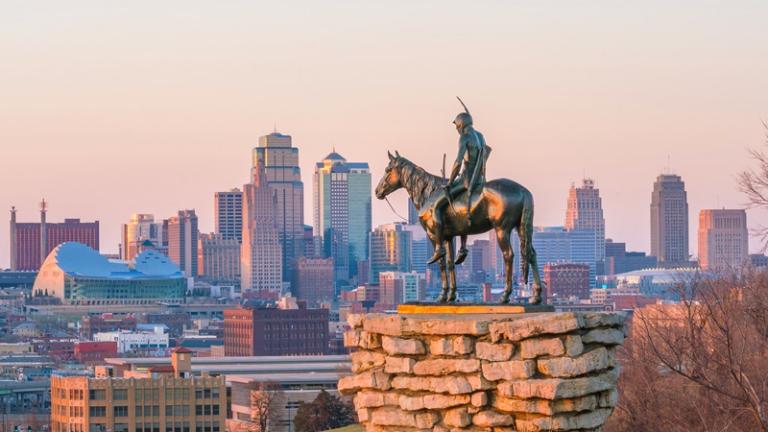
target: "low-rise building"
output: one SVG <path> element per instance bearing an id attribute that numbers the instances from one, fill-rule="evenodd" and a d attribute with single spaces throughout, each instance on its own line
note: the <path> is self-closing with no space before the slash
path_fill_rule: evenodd
<path id="1" fill-rule="evenodd" d="M 325 354 L 328 348 L 329 314 L 328 309 L 308 309 L 304 308 L 288 309 L 272 308 L 268 309 L 248 308 L 224 310 L 224 336 L 225 352 L 227 356 L 290 355 Z"/>
<path id="2" fill-rule="evenodd" d="M 112 342 L 116 343 L 118 353 L 135 352 L 161 355 L 165 353 L 169 346 L 169 337 L 167 333 L 163 332 L 161 327 L 157 327 L 154 331 L 122 331 L 98 333 L 94 335 L 94 341 L 99 342 Z"/>
<path id="3" fill-rule="evenodd" d="M 191 375 L 191 351 L 179 347 L 172 353 L 171 367 L 150 368 L 145 371 L 137 371 L 124 378 L 114 376 L 109 368 L 98 368 L 96 376 L 72 375 L 62 372 L 51 377 L 51 432 L 224 432 L 227 409 L 227 394 L 224 376 Z"/>

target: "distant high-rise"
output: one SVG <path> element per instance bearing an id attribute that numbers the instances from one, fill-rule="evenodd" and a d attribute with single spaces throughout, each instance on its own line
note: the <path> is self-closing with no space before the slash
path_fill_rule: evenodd
<path id="1" fill-rule="evenodd" d="M 300 257 L 297 262 L 296 274 L 296 284 L 294 288 L 295 297 L 300 300 L 304 300 L 311 305 L 316 305 L 322 302 L 333 301 L 335 292 L 333 258 L 314 258 Z"/>
<path id="2" fill-rule="evenodd" d="M 207 234 L 201 233 L 199 237 L 199 260 L 198 267 L 199 273 L 204 280 L 214 283 L 221 284 L 239 284 L 240 280 L 240 244 L 236 238 L 225 239 L 222 235 L 213 233 Z"/>
<path id="3" fill-rule="evenodd" d="M 10 266 L 12 270 L 38 270 L 44 260 L 57 245 L 66 242 L 77 242 L 85 244 L 96 250 L 99 250 L 99 222 L 82 222 L 78 219 L 65 219 L 63 223 L 51 223 L 47 221 L 47 203 L 44 199 L 41 203 L 40 223 L 23 223 L 17 222 L 17 212 L 14 206 L 11 210 L 10 229 Z"/>
<path id="4" fill-rule="evenodd" d="M 368 163 L 360 162 L 348 162 L 340 155 L 334 151 L 316 164 L 314 176 L 314 221 L 315 235 L 320 236 L 325 256 L 333 257 L 335 261 L 336 280 L 346 280 L 357 272 L 357 262 L 367 259 L 369 252 L 368 240 L 372 225 L 371 206 L 371 176 Z"/>
<path id="5" fill-rule="evenodd" d="M 265 299 L 277 299 L 282 291 L 283 261 L 282 251 L 275 219 L 276 197 L 268 185 L 262 160 L 256 159 L 257 166 L 253 173 L 252 183 L 244 185 L 243 194 L 243 228 L 241 256 L 241 287 L 243 294 Z"/>
<path id="6" fill-rule="evenodd" d="M 177 264 L 187 277 L 197 277 L 198 273 L 198 220 L 194 210 L 179 210 L 177 215 L 168 219 L 167 230 L 168 228 L 168 255 L 171 260 Z"/>
<path id="7" fill-rule="evenodd" d="M 727 269 L 736 268 L 746 264 L 749 260 L 748 249 L 748 230 L 745 210 L 739 209 L 705 209 L 700 211 L 698 237 L 698 250 L 700 267 L 705 270 L 714 269 Z"/>
<path id="8" fill-rule="evenodd" d="M 242 241 L 242 212 L 243 194 L 239 189 L 235 188 L 225 192 L 216 192 L 214 202 L 215 224 L 215 232 L 224 240 L 236 239 L 240 244 Z"/>
<path id="9" fill-rule="evenodd" d="M 569 191 L 565 222 L 565 226 L 566 230 L 594 230 L 596 235 L 595 256 L 597 261 L 604 261 L 605 257 L 605 221 L 603 213 L 601 198 L 599 194 L 599 189 L 595 187 L 594 180 L 590 179 L 583 179 L 582 186 L 578 188 L 572 185 Z"/>
<path id="10" fill-rule="evenodd" d="M 155 222 L 153 214 L 137 214 L 131 215 L 128 223 L 122 225 L 121 236 L 120 255 L 121 259 L 129 261 L 134 259 L 145 247 L 147 241 L 151 243 L 153 247 L 161 251 L 167 252 L 167 232 L 164 232 L 164 222 Z"/>
<path id="11" fill-rule="evenodd" d="M 595 287 L 596 267 L 595 250 L 594 246 L 595 240 L 595 230 L 566 230 L 562 227 L 546 227 L 536 229 L 533 234 L 533 245 L 536 251 L 541 275 L 546 264 L 569 263 L 585 264 L 589 266 L 590 280 L 590 286 Z"/>
<path id="12" fill-rule="evenodd" d="M 259 138 L 259 146 L 253 149 L 253 172 L 257 169 L 257 160 L 263 162 L 267 183 L 275 196 L 276 201 L 275 214 L 275 221 L 282 249 L 283 265 L 283 281 L 289 281 L 296 262 L 296 258 L 303 254 L 304 219 L 304 190 L 299 163 L 299 149 L 292 146 L 292 136 L 275 132 Z"/>
<path id="13" fill-rule="evenodd" d="M 650 210 L 651 220 L 651 255 L 656 256 L 660 264 L 679 264 L 689 261 L 688 210 L 687 196 L 685 185 L 680 176 L 671 174 L 662 174 L 657 177 L 652 194 Z"/>
<path id="14" fill-rule="evenodd" d="M 590 298 L 590 270 L 588 264 L 560 263 L 544 265 L 543 277 L 545 282 L 545 296 L 548 303 L 552 303 L 558 300 L 567 300 L 572 297 L 579 299 L 586 299 Z"/>
<path id="15" fill-rule="evenodd" d="M 413 225 L 420 224 L 419 217 L 419 212 L 416 208 L 412 200 L 409 197 L 408 202 L 408 223 L 409 225 Z"/>
<path id="16" fill-rule="evenodd" d="M 379 283 L 379 273 L 388 271 L 407 272 L 411 271 L 411 253 L 412 233 L 406 229 L 406 225 L 401 223 L 395 223 L 378 226 L 371 234 L 370 241 L 370 283 Z"/>

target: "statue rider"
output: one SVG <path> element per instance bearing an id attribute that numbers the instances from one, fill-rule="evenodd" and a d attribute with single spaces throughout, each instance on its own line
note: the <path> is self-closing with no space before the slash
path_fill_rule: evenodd
<path id="1" fill-rule="evenodd" d="M 471 225 L 471 209 L 473 193 L 481 192 L 485 183 L 485 165 L 491 149 L 485 142 L 483 135 L 474 129 L 471 115 L 462 100 L 457 97 L 464 108 L 464 112 L 458 114 L 453 122 L 460 136 L 458 153 L 452 168 L 448 181 L 444 187 L 446 193 L 436 200 L 433 207 L 433 217 L 435 240 L 435 250 L 433 256 L 428 260 L 428 264 L 432 264 L 445 256 L 445 252 L 443 232 L 445 212 L 449 206 L 456 209 L 458 218 L 464 217 L 468 227 Z M 456 261 L 458 265 L 466 258 L 467 254 L 466 242 L 467 238 L 465 234 L 461 239 L 461 246 Z"/>

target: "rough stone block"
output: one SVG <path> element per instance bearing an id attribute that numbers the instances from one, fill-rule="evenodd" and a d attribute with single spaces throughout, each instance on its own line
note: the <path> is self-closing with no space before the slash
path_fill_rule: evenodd
<path id="1" fill-rule="evenodd" d="M 626 313 L 620 312 L 591 312 L 584 314 L 584 320 L 585 328 L 606 327 L 622 327 L 627 317 Z"/>
<path id="2" fill-rule="evenodd" d="M 372 351 L 358 351 L 350 354 L 351 362 L 351 368 L 353 373 L 356 373 L 364 371 L 377 367 L 383 366 L 386 358 L 384 354 Z"/>
<path id="3" fill-rule="evenodd" d="M 574 357 L 580 355 L 583 351 L 584 347 L 582 341 L 581 335 L 567 335 L 564 339 L 565 349 L 565 353 L 567 356 Z"/>
<path id="4" fill-rule="evenodd" d="M 485 391 L 483 391 L 472 393 L 470 402 L 472 406 L 477 407 L 485 407 L 488 403 L 488 395 Z"/>
<path id="5" fill-rule="evenodd" d="M 396 337 L 382 336 L 382 347 L 389 355 L 415 355 L 426 353 L 424 345 L 420 340 L 414 339 L 405 339 Z"/>
<path id="6" fill-rule="evenodd" d="M 430 377 L 397 376 L 393 378 L 391 385 L 394 389 L 414 391 L 427 391 L 435 393 L 462 394 L 469 394 L 476 390 L 473 386 L 468 377 L 462 376 Z"/>
<path id="7" fill-rule="evenodd" d="M 413 368 L 414 375 L 425 375 L 438 376 L 447 375 L 453 373 L 470 373 L 478 371 L 480 366 L 480 361 L 476 359 L 433 359 L 418 361 Z"/>
<path id="8" fill-rule="evenodd" d="M 366 315 L 362 314 L 349 314 L 347 317 L 347 321 L 349 325 L 352 329 L 361 328 L 362 328 L 363 321 Z"/>
<path id="9" fill-rule="evenodd" d="M 606 369 L 612 365 L 612 360 L 606 348 L 602 347 L 591 351 L 574 358 L 568 357 L 562 357 L 543 359 L 538 359 L 538 369 L 541 373 L 552 377 L 561 378 L 568 378 Z"/>
<path id="10" fill-rule="evenodd" d="M 385 362 L 384 371 L 391 374 L 400 373 L 404 373 L 408 374 L 412 373 L 414 365 L 416 361 L 414 359 L 407 357 L 386 357 Z"/>
<path id="11" fill-rule="evenodd" d="M 597 406 L 597 398 L 594 394 L 577 398 L 563 399 L 552 401 L 551 405 L 553 413 L 574 412 L 580 412 L 594 410 Z"/>
<path id="12" fill-rule="evenodd" d="M 540 417 L 536 418 L 532 417 L 527 418 L 521 417 L 516 419 L 515 425 L 519 431 L 581 430 L 601 427 L 612 411 L 608 409 L 599 409 L 577 414 L 563 414 L 550 417 Z"/>
<path id="13" fill-rule="evenodd" d="M 520 344 L 520 354 L 523 359 L 532 359 L 541 356 L 560 356 L 565 354 L 565 348 L 563 342 L 558 338 L 534 338 L 523 340 Z"/>
<path id="14" fill-rule="evenodd" d="M 468 412 L 466 407 L 457 408 L 451 409 L 445 412 L 443 416 L 443 423 L 448 426 L 453 427 L 462 428 L 469 425 L 471 422 L 471 418 Z"/>
<path id="15" fill-rule="evenodd" d="M 509 398 L 498 395 L 494 398 L 493 407 L 500 411 L 510 413 L 540 414 L 545 415 L 551 415 L 553 412 L 549 401 L 542 399 L 523 399 Z"/>
<path id="16" fill-rule="evenodd" d="M 485 427 L 507 426 L 512 425 L 516 422 L 513 417 L 506 414 L 502 414 L 492 410 L 486 410 L 473 415 L 472 422 L 475 426 Z"/>
<path id="17" fill-rule="evenodd" d="M 484 378 L 480 372 L 475 374 L 467 375 L 466 378 L 471 386 L 473 391 L 485 390 L 489 390 L 495 388 L 495 383 L 489 381 Z"/>
<path id="18" fill-rule="evenodd" d="M 617 389 L 612 389 L 605 392 L 600 393 L 598 396 L 598 405 L 601 407 L 611 408 L 615 407 L 618 402 L 619 393 Z"/>
<path id="19" fill-rule="evenodd" d="M 439 419 L 438 413 L 428 411 L 422 412 L 407 412 L 397 408 L 387 407 L 374 410 L 371 416 L 371 423 L 375 425 L 388 426 L 395 426 L 416 428 L 429 429 L 437 423 Z"/>
<path id="20" fill-rule="evenodd" d="M 352 394 L 357 391 L 365 389 L 369 389 L 388 390 L 390 387 L 390 382 L 389 375 L 379 371 L 374 371 L 372 370 L 348 376 L 341 378 L 338 383 L 338 391 L 344 394 Z"/>
<path id="21" fill-rule="evenodd" d="M 429 351 L 431 355 L 448 356 L 456 356 L 465 355 L 471 353 L 473 349 L 473 339 L 465 336 L 448 336 L 432 340 L 429 345 Z"/>
<path id="22" fill-rule="evenodd" d="M 423 396 L 424 407 L 428 409 L 443 409 L 470 403 L 470 395 L 465 394 L 461 395 L 428 394 Z"/>
<path id="23" fill-rule="evenodd" d="M 344 346 L 348 348 L 375 349 L 381 346 L 380 336 L 363 331 L 357 330 L 351 330 L 344 333 Z"/>
<path id="24" fill-rule="evenodd" d="M 514 352 L 514 345 L 501 343 L 496 344 L 487 342 L 478 342 L 475 347 L 476 357 L 479 359 L 491 361 L 504 361 L 509 360 Z"/>
<path id="25" fill-rule="evenodd" d="M 581 314 L 571 313 L 547 313 L 521 317 L 512 321 L 496 322 L 489 324 L 489 330 L 492 341 L 507 340 L 515 342 L 525 339 L 542 335 L 554 335 L 565 334 L 583 327 L 584 325 L 583 319 Z"/>
<path id="26" fill-rule="evenodd" d="M 624 333 L 622 330 L 613 328 L 596 328 L 583 335 L 582 339 L 584 343 L 597 343 L 605 345 L 621 345 L 624 341 Z"/>
<path id="27" fill-rule="evenodd" d="M 483 377 L 489 381 L 508 380 L 506 381 L 524 379 L 534 376 L 536 369 L 536 362 L 533 360 L 510 360 L 512 361 L 483 363 L 482 368 Z"/>
<path id="28" fill-rule="evenodd" d="M 421 334 L 430 335 L 467 335 L 478 336 L 488 334 L 489 330 L 489 321 L 482 319 L 474 319 L 466 317 L 452 317 L 448 318 L 413 319 L 415 324 L 419 329 Z"/>
<path id="29" fill-rule="evenodd" d="M 570 379 L 551 378 L 547 379 L 531 379 L 519 381 L 509 381 L 500 383 L 497 388 L 500 395 L 507 397 L 523 399 L 538 398 L 552 400 L 578 397 L 615 388 L 617 376 L 615 371 L 610 370 L 599 375 L 589 377 Z"/>

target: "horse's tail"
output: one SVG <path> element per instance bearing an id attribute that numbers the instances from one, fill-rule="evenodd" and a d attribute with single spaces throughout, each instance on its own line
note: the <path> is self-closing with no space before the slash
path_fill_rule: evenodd
<path id="1" fill-rule="evenodd" d="M 529 268 L 534 251 L 532 238 L 534 229 L 533 224 L 534 209 L 533 196 L 527 190 L 523 202 L 523 208 L 520 223 L 518 227 L 518 232 L 520 243 L 521 265 L 522 274 L 524 278 L 523 283 L 527 284 L 528 280 Z"/>

